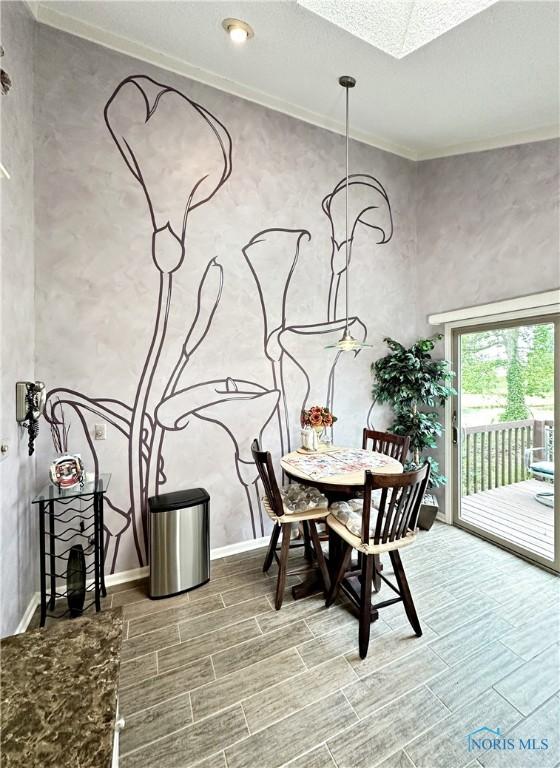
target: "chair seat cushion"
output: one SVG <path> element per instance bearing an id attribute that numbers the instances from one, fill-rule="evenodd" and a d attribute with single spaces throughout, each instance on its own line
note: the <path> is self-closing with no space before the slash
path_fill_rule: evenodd
<path id="1" fill-rule="evenodd" d="M 329 513 L 335 517 L 340 522 L 353 534 L 361 537 L 362 533 L 362 524 L 363 498 L 355 498 L 345 502 L 335 502 L 329 508 Z M 377 514 L 370 514 L 370 536 L 373 536 L 374 531 L 377 518 Z M 372 509 L 377 512 L 380 501 L 380 491 L 377 497 L 372 496 L 371 503 Z"/>
<path id="2" fill-rule="evenodd" d="M 530 465 L 530 469 L 531 471 L 552 476 L 554 476 L 554 463 L 549 461 L 538 461 L 540 462 L 535 462 Z"/>
<path id="3" fill-rule="evenodd" d="M 413 543 L 416 539 L 416 534 L 412 531 L 408 531 L 405 536 L 392 542 L 380 544 L 365 544 L 362 540 L 361 535 L 355 535 L 342 523 L 338 519 L 334 514 L 330 514 L 327 518 L 327 526 L 333 530 L 354 549 L 365 554 L 381 554 L 403 548 Z"/>
<path id="4" fill-rule="evenodd" d="M 297 483 L 293 483 L 279 487 L 283 502 L 284 510 L 284 516 L 292 521 L 296 522 L 300 520 L 323 518 L 327 516 L 328 512 L 328 502 L 326 497 L 317 489 Z M 269 504 L 268 499 L 264 496 L 263 503 L 269 517 L 274 521 L 282 521 L 282 518 L 275 515 Z M 290 522 L 286 518 L 285 522 Z"/>
<path id="5" fill-rule="evenodd" d="M 362 531 L 362 522 L 363 500 L 356 498 L 346 502 L 335 502 L 329 508 L 329 513 L 348 529 L 353 535 L 361 537 Z M 371 526 L 375 524 L 376 517 L 372 516 L 374 520 L 370 520 L 370 535 L 372 535 Z"/>
<path id="6" fill-rule="evenodd" d="M 283 501 L 286 514 L 305 512 L 320 508 L 325 510 L 325 515 L 328 507 L 328 502 L 326 496 L 317 489 L 297 483 L 287 484 L 279 488 Z"/>
<path id="7" fill-rule="evenodd" d="M 373 489 L 371 495 L 371 499 L 372 507 L 378 509 L 380 505 L 381 501 L 382 489 Z M 360 510 L 363 506 L 363 491 L 357 491 L 356 498 L 351 500 L 353 503 L 358 501 L 361 503 Z"/>

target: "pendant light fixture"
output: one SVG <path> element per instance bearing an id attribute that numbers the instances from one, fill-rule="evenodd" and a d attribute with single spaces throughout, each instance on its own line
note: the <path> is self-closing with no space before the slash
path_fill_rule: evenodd
<path id="1" fill-rule="evenodd" d="M 371 347 L 372 345 L 361 342 L 353 337 L 349 329 L 349 267 L 350 247 L 348 234 L 349 226 L 349 137 L 349 90 L 356 85 L 356 79 L 350 76 L 340 76 L 339 83 L 345 90 L 346 107 L 345 112 L 346 165 L 345 186 L 345 304 L 345 325 L 342 337 L 334 344 L 325 346 L 328 348 L 335 348 L 341 351 L 352 351 L 356 352 L 365 347 Z"/>

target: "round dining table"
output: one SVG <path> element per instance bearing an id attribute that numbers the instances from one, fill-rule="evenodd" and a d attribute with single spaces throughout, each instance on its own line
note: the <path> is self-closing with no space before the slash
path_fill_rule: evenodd
<path id="1" fill-rule="evenodd" d="M 369 469 L 372 473 L 385 474 L 399 474 L 403 472 L 403 466 L 401 462 L 384 454 L 364 449 L 334 447 L 327 451 L 293 451 L 281 457 L 281 467 L 285 474 L 292 480 L 318 489 L 331 501 L 347 499 L 355 497 L 357 491 L 363 489 L 365 478 L 365 470 Z M 340 462 L 340 473 L 324 475 L 307 474 L 302 467 L 301 459 L 309 460 L 311 466 L 314 460 L 319 464 L 324 457 L 333 457 L 336 461 L 337 455 L 346 458 L 349 452 L 359 462 L 369 465 L 359 469 L 355 469 L 355 461 Z M 321 471 L 319 465 L 317 472 Z"/>
<path id="2" fill-rule="evenodd" d="M 371 450 L 340 447 L 333 447 L 326 451 L 313 452 L 300 450 L 291 452 L 281 457 L 281 467 L 287 477 L 301 484 L 316 488 L 326 496 L 329 504 L 355 498 L 364 486 L 366 469 L 375 474 L 400 474 L 404 471 L 402 463 L 391 457 Z M 303 583 L 292 588 L 294 598 L 299 599 L 315 592 L 319 588 L 328 589 L 324 576 L 318 567 Z M 328 554 L 325 558 L 330 569 L 337 560 L 338 546 L 338 538 L 329 529 Z M 319 474 L 326 468 L 326 474 Z"/>

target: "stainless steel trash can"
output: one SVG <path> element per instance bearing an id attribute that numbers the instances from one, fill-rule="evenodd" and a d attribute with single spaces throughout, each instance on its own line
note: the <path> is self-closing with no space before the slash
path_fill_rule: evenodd
<path id="1" fill-rule="evenodd" d="M 167 597 L 193 589 L 207 582 L 210 577 L 209 512 L 209 496 L 204 488 L 196 488 L 150 497 L 148 501 L 149 507 L 149 559 L 150 567 L 149 596 L 153 599 Z"/>

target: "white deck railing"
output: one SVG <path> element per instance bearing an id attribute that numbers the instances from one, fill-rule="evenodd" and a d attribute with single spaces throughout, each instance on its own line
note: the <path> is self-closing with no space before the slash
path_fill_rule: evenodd
<path id="1" fill-rule="evenodd" d="M 535 447 L 546 447 L 553 444 L 554 421 L 550 420 L 530 420 L 503 422 L 496 424 L 464 428 L 462 444 L 462 495 L 467 495 L 507 485 L 524 480 L 530 476 L 525 465 L 525 449 Z"/>

